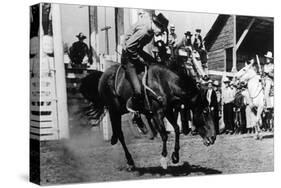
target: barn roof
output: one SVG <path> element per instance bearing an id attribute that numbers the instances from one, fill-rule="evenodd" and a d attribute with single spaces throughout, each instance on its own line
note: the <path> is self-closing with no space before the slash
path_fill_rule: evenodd
<path id="1" fill-rule="evenodd" d="M 243 32 L 247 27 L 250 22 L 251 22 L 254 17 L 255 19 L 251 28 L 250 29 L 249 33 L 247 35 L 247 44 L 250 44 L 256 41 L 262 42 L 260 43 L 263 44 L 267 43 L 267 48 L 273 48 L 273 26 L 274 18 L 272 17 L 266 17 L 246 16 L 242 16 L 238 15 L 237 17 L 236 15 L 236 31 L 237 39 L 238 41 Z M 222 28 L 223 27 L 224 27 L 227 20 L 231 15 L 226 15 L 220 14 L 222 15 L 219 15 L 211 28 L 204 38 L 205 42 L 206 49 L 208 50 L 209 48 L 216 39 L 216 37 Z"/>

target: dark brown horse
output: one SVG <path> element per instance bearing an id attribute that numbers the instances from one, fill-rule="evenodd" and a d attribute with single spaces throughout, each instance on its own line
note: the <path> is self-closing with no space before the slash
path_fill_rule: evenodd
<path id="1" fill-rule="evenodd" d="M 157 100 L 153 100 L 152 93 L 148 92 L 148 100 L 153 114 L 146 116 L 151 127 L 159 133 L 163 141 L 162 156 L 160 161 L 163 168 L 167 168 L 167 149 L 166 145 L 168 137 L 163 120 L 165 116 L 172 125 L 175 131 L 175 146 L 172 158 L 173 163 L 177 163 L 179 160 L 179 151 L 180 147 L 179 142 L 179 127 L 177 124 L 177 115 L 173 112 L 180 108 L 182 103 L 183 104 L 190 107 L 194 115 L 194 123 L 199 133 L 203 139 L 205 145 L 209 145 L 214 143 L 216 136 L 212 119 L 208 110 L 208 104 L 202 92 L 197 88 L 196 83 L 191 77 L 187 76 L 181 78 L 176 74 L 163 66 L 155 65 L 150 65 L 147 74 L 147 85 L 159 96 L 163 97 L 163 102 L 160 104 Z M 94 79 L 91 85 L 86 86 L 82 84 L 83 88 L 92 88 L 92 99 L 93 107 L 96 111 L 98 117 L 104 110 L 104 108 L 107 108 L 110 118 L 113 132 L 112 139 L 114 145 L 116 137 L 119 140 L 123 147 L 129 168 L 130 169 L 134 168 L 134 162 L 130 153 L 125 143 L 121 125 L 121 115 L 128 113 L 126 106 L 128 100 L 132 95 L 132 89 L 129 83 L 123 73 L 123 69 L 121 68 L 117 77 L 116 75 L 119 65 L 114 65 L 105 71 L 99 79 Z M 140 81 L 142 76 L 140 75 Z M 97 78 L 98 76 L 92 76 Z"/>

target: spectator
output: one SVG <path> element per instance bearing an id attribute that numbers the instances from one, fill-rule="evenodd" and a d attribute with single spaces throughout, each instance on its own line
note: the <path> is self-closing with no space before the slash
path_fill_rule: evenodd
<path id="1" fill-rule="evenodd" d="M 187 51 L 190 51 L 190 53 L 193 49 L 192 43 L 191 39 L 192 35 L 190 31 L 186 31 L 184 34 L 185 36 L 181 39 L 183 40 L 178 41 L 178 44 L 177 42 L 176 46 L 178 49 L 183 49 Z"/>
<path id="2" fill-rule="evenodd" d="M 216 92 L 213 87 L 213 83 L 212 80 L 209 80 L 208 83 L 208 89 L 206 93 L 206 97 L 209 104 L 210 112 L 211 110 L 211 115 L 212 115 L 215 127 L 216 133 L 219 134 L 219 117 L 218 102 Z"/>
<path id="3" fill-rule="evenodd" d="M 86 56 L 89 57 L 89 49 L 86 43 L 84 43 L 84 41 L 86 38 L 86 36 L 82 33 L 81 32 L 76 36 L 78 39 L 78 41 L 73 43 L 69 51 L 70 51 L 69 55 L 71 60 L 73 64 L 77 65 L 81 65 L 83 61 Z"/>
<path id="4" fill-rule="evenodd" d="M 225 127 L 222 133 L 224 133 L 229 134 L 227 133 L 233 134 L 234 132 L 234 120 L 233 107 L 233 103 L 235 95 L 235 90 L 233 86 L 233 84 L 230 84 L 230 80 L 226 77 L 224 81 L 222 82 L 224 82 L 226 86 L 223 93 L 222 98 L 223 107 L 224 117 L 224 121 Z"/>
<path id="5" fill-rule="evenodd" d="M 244 82 L 240 82 L 237 86 L 237 91 L 235 95 L 234 106 L 235 106 L 236 114 L 235 119 L 238 127 L 235 128 L 237 128 L 236 133 L 240 133 L 242 134 L 246 132 L 246 100 L 244 95 L 243 94 L 244 89 L 245 91 L 246 85 Z"/>
<path id="6" fill-rule="evenodd" d="M 265 84 L 265 92 L 264 90 L 265 96 L 265 104 L 266 108 L 273 108 L 273 97 L 272 90 L 273 92 L 272 86 L 273 88 L 274 71 L 273 58 L 272 52 L 269 51 L 265 56 L 266 59 L 264 67 L 263 76 Z"/>
<path id="7" fill-rule="evenodd" d="M 168 42 L 169 46 L 174 47 L 177 42 L 177 36 L 175 32 L 175 26 L 174 25 L 170 25 L 170 29 L 169 38 L 168 37 L 169 41 Z"/>
<path id="8" fill-rule="evenodd" d="M 193 45 L 196 51 L 197 49 L 197 51 L 203 48 L 203 40 L 201 34 L 201 29 L 196 29 L 195 32 L 194 38 Z"/>
<path id="9" fill-rule="evenodd" d="M 222 95 L 221 97 L 221 92 L 219 88 L 219 84 L 220 85 L 218 81 L 216 79 L 213 83 L 213 88 L 216 93 L 218 105 L 219 104 L 221 103 L 221 99 Z"/>
<path id="10" fill-rule="evenodd" d="M 195 50 L 199 53 L 201 62 L 203 67 L 207 67 L 206 62 L 207 64 L 207 53 L 204 46 L 203 41 L 201 34 L 201 29 L 196 29 L 195 32 L 193 42 L 193 46 Z"/>
<path id="11" fill-rule="evenodd" d="M 218 80 L 215 80 L 213 83 L 213 87 L 216 93 L 217 100 L 218 104 L 218 112 L 219 116 L 218 114 L 219 118 L 218 116 L 219 120 L 220 120 L 222 113 L 222 99 L 221 101 L 222 97 L 220 86 L 220 84 Z"/>

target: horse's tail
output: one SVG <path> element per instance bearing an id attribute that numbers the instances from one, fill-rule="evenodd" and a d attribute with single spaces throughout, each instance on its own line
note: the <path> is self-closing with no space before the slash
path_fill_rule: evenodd
<path id="1" fill-rule="evenodd" d="M 100 79 L 103 73 L 103 72 L 94 70 L 95 71 L 90 74 L 81 80 L 81 84 L 79 90 L 85 99 L 86 99 L 90 102 L 89 106 L 84 107 L 80 109 L 80 113 L 87 116 L 89 120 L 91 120 L 93 126 L 97 126 L 101 120 L 101 118 L 104 114 L 105 110 L 105 105 L 102 99 L 99 94 L 98 88 Z"/>

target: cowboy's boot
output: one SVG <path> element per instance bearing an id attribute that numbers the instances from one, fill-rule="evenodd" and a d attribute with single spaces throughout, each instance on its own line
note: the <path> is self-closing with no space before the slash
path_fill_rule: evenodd
<path id="1" fill-rule="evenodd" d="M 139 129 L 143 134 L 147 134 L 148 132 L 147 128 L 143 121 L 142 120 L 140 113 L 134 113 L 133 116 L 132 120 L 133 124 L 136 124 Z"/>
<path id="2" fill-rule="evenodd" d="M 147 134 L 148 131 L 146 126 L 142 120 L 141 115 L 139 114 L 143 113 L 146 114 L 146 111 L 144 107 L 144 97 L 142 95 L 136 94 L 131 98 L 132 105 L 131 103 L 131 105 L 133 110 L 136 111 L 133 115 L 133 119 L 132 120 L 133 124 L 136 124 L 137 126 L 143 134 Z"/>

